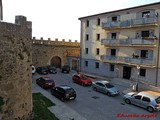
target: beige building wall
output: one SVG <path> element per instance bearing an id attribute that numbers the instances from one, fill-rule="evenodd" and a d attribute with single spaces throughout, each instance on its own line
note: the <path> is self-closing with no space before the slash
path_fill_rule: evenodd
<path id="1" fill-rule="evenodd" d="M 82 46 L 81 53 L 81 58 L 88 61 L 89 62 L 94 60 L 94 61 L 98 60 L 101 63 L 105 65 L 115 64 L 115 68 L 116 66 L 118 70 L 119 69 L 118 73 L 115 72 L 119 78 L 123 78 L 123 66 L 131 67 L 131 78 L 132 76 L 136 77 L 137 75 L 137 66 L 141 65 L 140 66 L 141 69 L 146 69 L 146 73 L 145 77 L 139 75 L 139 79 L 150 84 L 155 85 L 155 83 L 159 83 L 160 81 L 160 75 L 157 71 L 160 67 L 159 52 L 160 51 L 158 47 L 159 45 L 158 40 L 160 32 L 160 2 L 157 3 L 148 5 L 147 5 L 130 8 L 122 10 L 113 11 L 99 14 L 79 18 L 81 21 L 81 48 Z M 104 55 L 110 55 L 109 50 L 110 49 L 116 49 L 116 57 L 129 57 L 131 60 L 132 58 L 133 53 L 138 53 L 138 51 L 140 55 L 140 50 L 149 50 L 150 53 L 153 59 L 153 64 L 149 65 L 147 64 L 149 63 L 143 65 L 136 63 L 138 64 L 133 64 L 127 63 L 119 64 L 118 61 L 107 61 L 102 60 L 101 56 Z M 127 45 L 129 46 L 121 45 L 116 45 L 108 44 L 103 45 L 102 42 L 103 39 L 111 39 L 111 33 L 117 33 L 117 37 L 116 39 L 120 41 L 121 40 L 127 39 L 129 40 L 136 39 L 137 32 L 141 32 L 142 31 L 151 31 L 155 32 L 153 37 L 150 37 L 154 39 L 154 45 L 150 45 L 140 44 L 136 46 L 137 45 Z M 155 16 L 155 18 L 158 13 L 157 17 L 158 21 L 156 24 L 150 25 L 149 24 L 143 25 L 143 24 L 135 26 L 121 27 L 122 28 L 118 27 L 103 28 L 103 23 L 107 23 L 111 22 L 111 18 L 115 16 L 117 16 L 118 21 L 122 22 L 127 20 L 131 21 L 138 20 L 142 19 L 142 15 L 141 17 L 142 12 L 147 12 L 145 11 L 150 11 L 150 16 Z M 96 34 L 100 34 L 100 41 L 96 41 Z M 96 55 L 96 48 L 100 48 L 100 55 Z M 85 54 L 85 48 L 89 48 L 89 54 Z M 97 19 L 99 18 L 101 22 L 100 26 L 97 25 Z M 87 19 L 89 22 L 89 27 L 86 27 L 86 23 Z M 86 34 L 90 35 L 89 36 L 89 40 L 86 41 Z M 108 68 L 103 68 L 103 70 L 110 69 Z M 157 70 L 157 62 L 159 66 Z M 100 74 L 99 73 L 103 71 L 99 70 L 100 72 L 96 74 Z M 144 63 L 146 61 L 140 60 Z M 141 37 L 137 39 L 141 40 Z M 153 38 L 157 38 L 157 40 L 155 39 Z M 155 77 L 157 76 L 158 78 Z"/>

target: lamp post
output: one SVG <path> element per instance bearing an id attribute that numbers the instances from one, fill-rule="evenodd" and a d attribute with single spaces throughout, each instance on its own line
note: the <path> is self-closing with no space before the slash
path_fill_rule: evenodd
<path id="1" fill-rule="evenodd" d="M 136 83 L 136 91 L 138 91 L 138 88 L 139 78 L 140 66 L 138 64 L 137 69 L 137 75 L 138 77 Z"/>

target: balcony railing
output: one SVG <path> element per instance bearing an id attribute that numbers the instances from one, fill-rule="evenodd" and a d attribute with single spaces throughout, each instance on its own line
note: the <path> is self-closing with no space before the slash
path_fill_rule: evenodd
<path id="1" fill-rule="evenodd" d="M 102 45 L 113 46 L 123 46 L 128 45 L 126 46 L 131 45 L 133 45 L 131 46 L 136 45 L 156 45 L 157 41 L 157 39 L 153 38 L 143 38 L 139 39 L 102 39 L 101 42 Z"/>
<path id="2" fill-rule="evenodd" d="M 158 20 L 156 16 L 155 17 L 151 17 L 138 19 L 133 19 L 121 21 L 116 21 L 106 22 L 102 22 L 102 28 L 104 29 L 117 28 L 132 27 L 142 25 L 152 24 L 157 25 Z"/>
<path id="3" fill-rule="evenodd" d="M 140 58 L 126 57 L 113 56 L 101 55 L 101 60 L 104 62 L 119 63 L 128 64 L 132 64 L 147 65 L 155 65 L 155 61 L 152 59 L 147 59 L 149 58 L 143 59 L 145 58 Z"/>

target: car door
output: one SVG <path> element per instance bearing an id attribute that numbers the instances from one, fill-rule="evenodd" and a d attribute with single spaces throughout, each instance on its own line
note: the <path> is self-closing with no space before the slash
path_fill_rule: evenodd
<path id="1" fill-rule="evenodd" d="M 136 95 L 132 97 L 134 98 L 131 99 L 131 103 L 136 105 L 141 106 L 141 100 L 142 96 L 140 95 Z"/>
<path id="2" fill-rule="evenodd" d="M 42 78 L 39 78 L 38 83 L 41 87 L 42 85 Z"/>
<path id="3" fill-rule="evenodd" d="M 103 93 L 105 93 L 105 85 L 101 83 L 97 82 L 99 83 L 96 83 L 97 86 L 97 90 Z"/>
<path id="4" fill-rule="evenodd" d="M 61 98 L 62 94 L 62 91 L 60 87 L 56 87 L 55 90 L 55 96 L 58 96 L 56 97 Z"/>
<path id="5" fill-rule="evenodd" d="M 141 102 L 141 107 L 146 108 L 147 108 L 147 105 L 148 107 L 151 101 L 151 99 L 149 97 L 143 96 Z"/>

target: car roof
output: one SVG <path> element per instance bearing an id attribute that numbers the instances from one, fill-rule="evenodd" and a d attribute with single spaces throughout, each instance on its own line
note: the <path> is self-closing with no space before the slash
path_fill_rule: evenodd
<path id="1" fill-rule="evenodd" d="M 109 81 L 101 80 L 97 80 L 99 81 L 94 81 L 97 82 L 105 84 L 110 82 Z"/>
<path id="2" fill-rule="evenodd" d="M 76 74 L 74 75 L 80 76 L 84 76 L 86 74 L 78 73 L 80 74 Z"/>
<path id="3" fill-rule="evenodd" d="M 49 76 L 46 76 L 42 77 L 43 79 L 48 80 L 52 80 Z"/>
<path id="4" fill-rule="evenodd" d="M 146 96 L 147 97 L 156 98 L 160 96 L 160 93 L 152 91 L 141 91 L 143 92 L 139 92 L 138 95 Z"/>
<path id="5" fill-rule="evenodd" d="M 66 85 L 59 85 L 61 86 L 56 86 L 62 88 L 65 90 L 68 89 L 71 89 L 71 87 Z"/>

